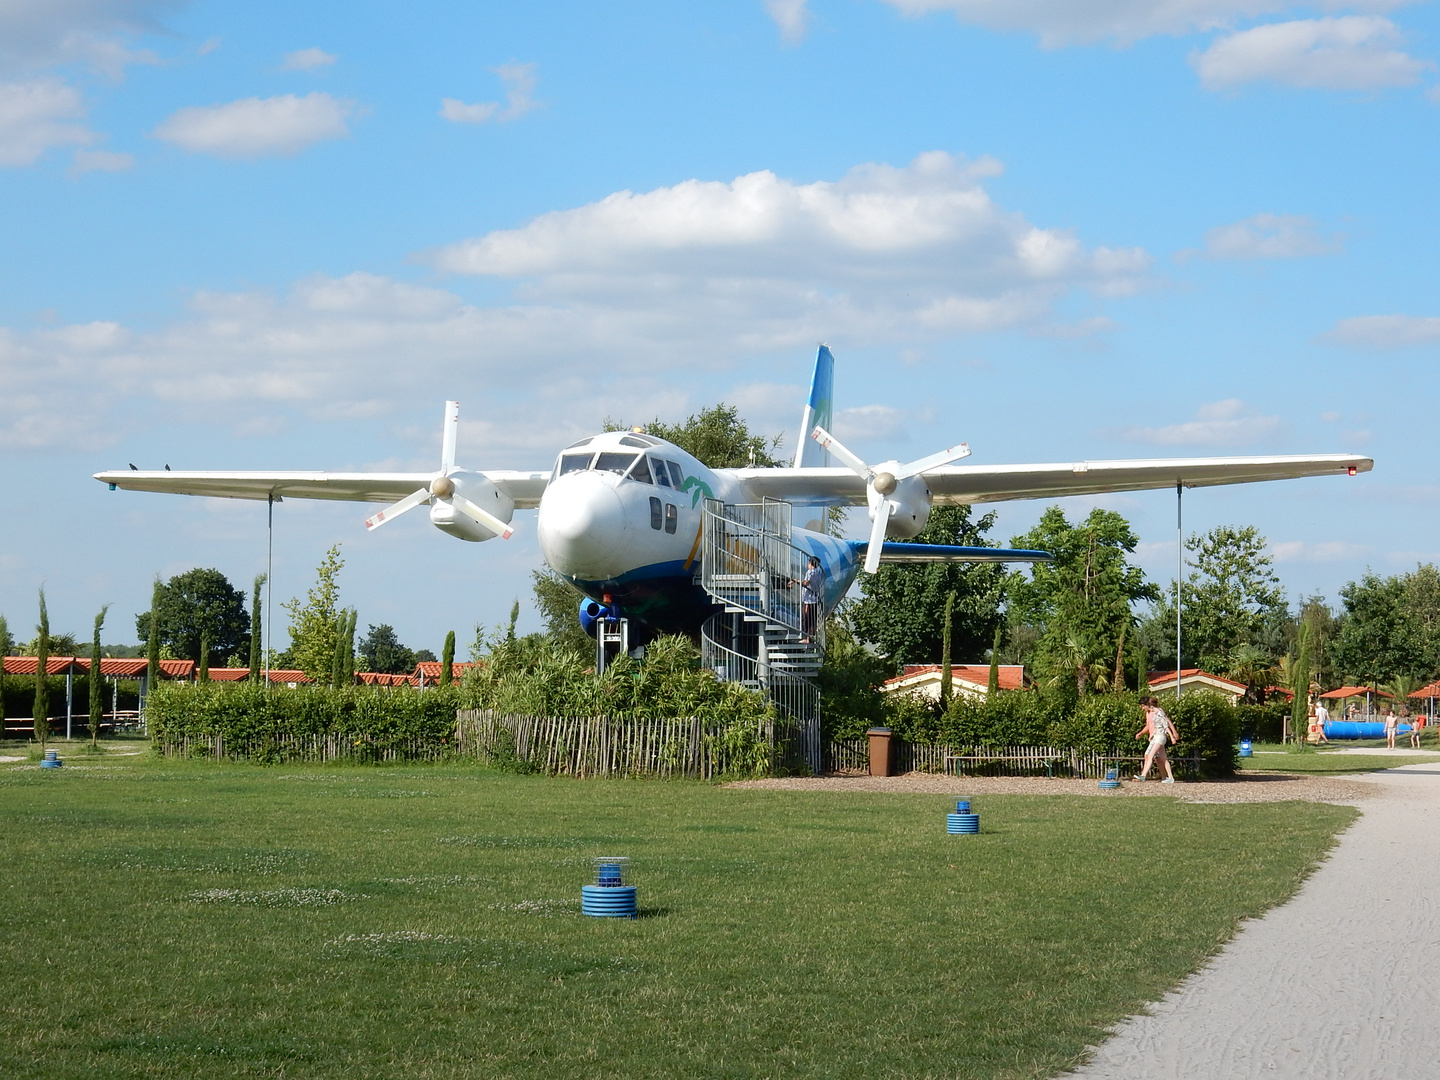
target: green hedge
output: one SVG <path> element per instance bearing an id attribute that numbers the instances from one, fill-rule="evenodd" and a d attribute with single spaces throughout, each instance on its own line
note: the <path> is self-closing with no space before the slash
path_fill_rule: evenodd
<path id="1" fill-rule="evenodd" d="M 1107 755 L 1135 755 L 1143 752 L 1144 743 L 1135 737 L 1145 724 L 1137 695 L 1130 693 L 1086 695 L 1077 700 L 1033 690 L 1003 691 L 989 699 L 955 698 L 946 713 L 912 695 L 893 695 L 889 704 L 889 725 L 898 737 L 915 744 L 973 747 L 1045 746 L 1080 749 Z M 1230 776 L 1236 766 L 1243 707 L 1232 706 L 1222 697 L 1207 691 L 1185 693 L 1177 707 L 1173 700 L 1161 703 L 1175 721 L 1182 740 L 1171 750 L 1172 756 L 1201 758 L 1201 771 L 1210 776 Z"/>
<path id="2" fill-rule="evenodd" d="M 458 687 L 432 687 L 428 689 L 360 687 L 336 689 L 326 687 L 272 688 L 250 683 L 220 684 L 162 683 L 151 692 L 147 704 L 147 730 L 157 747 L 172 747 L 186 739 L 224 738 L 227 752 L 260 760 L 277 759 L 276 739 L 283 736 L 343 736 L 362 741 L 374 753 L 409 749 L 418 743 L 433 750 L 449 746 L 454 736 L 457 708 L 464 707 Z"/>

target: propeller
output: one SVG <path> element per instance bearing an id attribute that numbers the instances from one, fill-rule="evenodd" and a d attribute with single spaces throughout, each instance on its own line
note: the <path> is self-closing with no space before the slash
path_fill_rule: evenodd
<path id="1" fill-rule="evenodd" d="M 863 569 L 867 573 L 875 573 L 879 566 L 883 544 L 890 518 L 899 505 L 889 497 L 894 494 L 902 481 L 968 456 L 971 452 L 967 444 L 963 443 L 906 464 L 891 460 L 878 467 L 869 466 L 822 427 L 816 426 L 810 435 L 813 439 L 866 481 L 873 522 Z"/>
<path id="2" fill-rule="evenodd" d="M 455 460 L 459 415 L 459 402 L 447 401 L 445 405 L 444 424 L 442 431 L 442 459 L 439 471 L 426 487 L 421 488 L 365 520 L 366 529 L 371 531 L 418 506 L 433 501 L 449 505 L 504 539 L 509 539 L 514 531 L 511 525 L 480 507 L 460 494 L 451 474 L 455 472 Z"/>

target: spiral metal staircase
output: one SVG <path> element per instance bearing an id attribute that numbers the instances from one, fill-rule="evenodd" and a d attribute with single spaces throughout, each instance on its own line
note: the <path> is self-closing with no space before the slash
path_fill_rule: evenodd
<path id="1" fill-rule="evenodd" d="M 723 679 L 762 691 L 775 703 L 787 729 L 774 734 L 781 764 L 804 765 L 817 774 L 821 768 L 820 727 L 820 693 L 814 681 L 823 658 L 823 640 L 801 641 L 801 585 L 809 553 L 792 542 L 790 503 L 771 499 L 757 504 L 732 504 L 706 499 L 697 580 L 720 608 L 701 628 L 702 663 Z"/>

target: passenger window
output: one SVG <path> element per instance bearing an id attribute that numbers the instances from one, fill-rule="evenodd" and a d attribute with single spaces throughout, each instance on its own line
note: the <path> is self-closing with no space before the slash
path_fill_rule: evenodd
<path id="1" fill-rule="evenodd" d="M 598 457 L 594 467 L 596 471 L 608 471 L 624 475 L 637 456 L 631 453 L 601 452 Z"/>
<path id="2" fill-rule="evenodd" d="M 568 473 L 586 469 L 590 462 L 592 454 L 564 454 L 561 458 L 557 475 L 564 475 Z"/>
<path id="3" fill-rule="evenodd" d="M 630 478 L 639 481 L 649 484 L 653 482 L 651 476 L 650 470 L 645 456 L 639 455 L 635 465 L 629 474 Z"/>
<path id="4" fill-rule="evenodd" d="M 656 480 L 660 486 L 669 487 L 671 486 L 665 461 L 658 459 L 651 459 L 654 468 L 654 472 Z"/>
<path id="5" fill-rule="evenodd" d="M 650 524 L 652 529 L 659 530 L 662 528 L 662 504 L 660 499 L 652 496 L 649 500 L 650 510 Z"/>
<path id="6" fill-rule="evenodd" d="M 673 461 L 668 463 L 674 487 L 678 490 L 683 490 L 684 486 L 684 480 L 682 472 L 679 465 Z"/>
<path id="7" fill-rule="evenodd" d="M 677 531 L 678 515 L 676 506 L 672 504 L 666 504 L 665 509 L 665 521 L 664 530 L 668 533 L 673 534 Z"/>

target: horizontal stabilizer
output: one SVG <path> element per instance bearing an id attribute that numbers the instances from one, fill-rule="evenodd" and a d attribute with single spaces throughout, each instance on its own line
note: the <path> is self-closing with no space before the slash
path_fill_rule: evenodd
<path id="1" fill-rule="evenodd" d="M 882 546 L 880 562 L 886 564 L 963 562 L 974 563 L 1029 562 L 1053 561 L 1054 556 L 1046 552 L 1035 550 L 994 548 L 982 546 L 939 545 L 896 542 L 886 542 Z M 858 557 L 863 557 L 869 546 L 868 542 L 852 541 Z"/>

